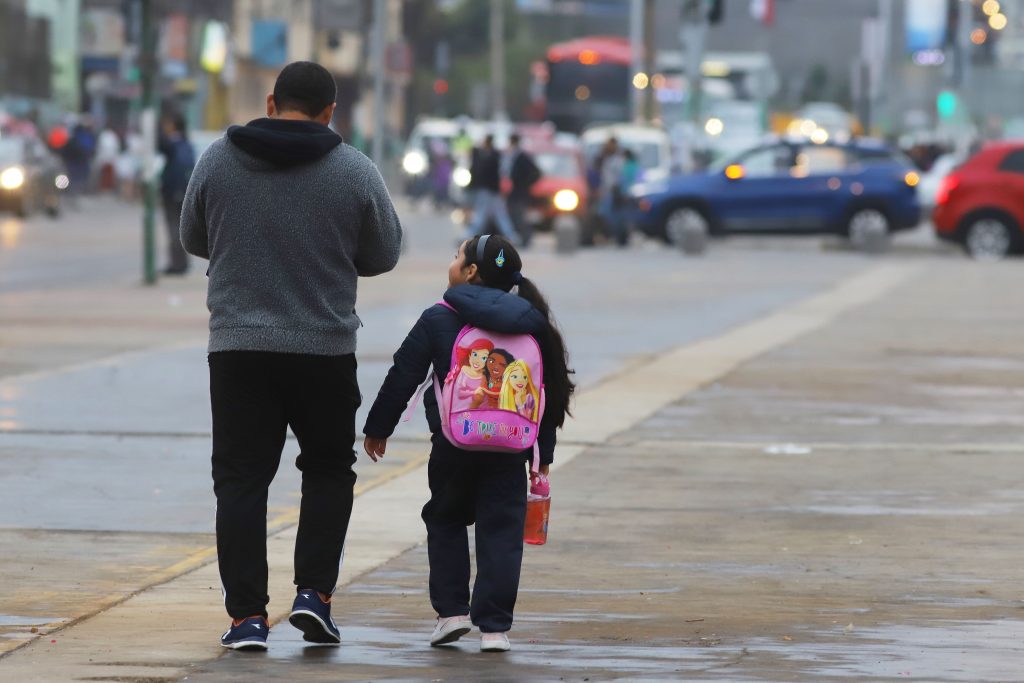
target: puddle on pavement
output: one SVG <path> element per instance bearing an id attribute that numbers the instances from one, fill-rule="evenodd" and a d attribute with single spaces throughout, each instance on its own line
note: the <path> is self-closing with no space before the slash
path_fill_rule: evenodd
<path id="1" fill-rule="evenodd" d="M 426 595 L 428 590 L 420 588 L 406 588 L 382 585 L 360 584 L 346 589 L 346 593 L 359 594 L 390 595 Z"/>
<path id="2" fill-rule="evenodd" d="M 66 621 L 66 619 L 57 617 L 23 616 L 0 614 L 0 627 L 21 627 L 23 626 L 30 627 L 34 626 L 39 627 Z"/>
<path id="3" fill-rule="evenodd" d="M 794 642 L 783 644 L 767 639 L 755 639 L 746 643 L 750 664 L 763 667 L 765 660 L 757 655 L 764 653 L 781 658 L 791 670 L 813 675 L 821 680 L 867 677 L 884 680 L 916 680 L 939 681 L 1022 680 L 1020 668 L 1022 621 L 1008 619 L 988 622 L 938 621 L 928 625 L 891 625 L 873 628 L 856 628 L 849 633 L 839 630 L 831 642 L 799 642 L 802 637 L 794 634 Z M 816 638 L 832 635 L 807 633 Z"/>
<path id="4" fill-rule="evenodd" d="M 768 509 L 775 512 L 799 512 L 819 514 L 859 516 L 965 516 L 1014 515 L 1024 511 L 1024 500 L 1003 496 L 1011 500 L 979 500 L 972 505 L 950 505 L 935 495 L 906 491 L 881 490 L 859 495 L 847 491 L 820 490 L 809 492 L 810 504 L 774 507 Z"/>
<path id="5" fill-rule="evenodd" d="M 557 589 L 525 588 L 521 587 L 518 593 L 548 593 L 568 595 L 622 595 L 653 594 L 662 594 L 677 593 L 681 591 L 681 587 L 653 588 L 607 589 Z"/>
<path id="6" fill-rule="evenodd" d="M 625 563 L 623 567 L 647 569 L 666 569 L 679 570 L 689 573 L 693 572 L 747 576 L 755 576 L 787 574 L 793 571 L 793 567 L 785 567 L 777 564 L 767 565 L 734 563 L 694 562 L 682 562 L 654 563 Z M 670 592 L 678 592 L 677 588 Z"/>

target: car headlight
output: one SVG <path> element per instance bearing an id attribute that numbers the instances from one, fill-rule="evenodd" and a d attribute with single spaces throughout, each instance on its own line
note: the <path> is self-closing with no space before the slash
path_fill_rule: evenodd
<path id="1" fill-rule="evenodd" d="M 465 188 L 470 184 L 472 177 L 470 171 L 463 167 L 459 167 L 453 172 L 452 179 L 455 185 L 461 188 Z"/>
<path id="2" fill-rule="evenodd" d="M 416 151 L 410 151 L 403 157 L 402 165 L 405 172 L 410 175 L 420 175 L 427 169 L 427 158 L 422 152 Z"/>
<path id="3" fill-rule="evenodd" d="M 580 199 L 578 193 L 570 189 L 563 189 L 555 193 L 553 200 L 553 204 L 558 211 L 569 212 L 576 210 L 580 203 Z"/>
<path id="4" fill-rule="evenodd" d="M 0 174 L 0 187 L 6 190 L 14 190 L 19 188 L 24 184 L 25 178 L 24 171 L 18 167 L 9 167 Z"/>

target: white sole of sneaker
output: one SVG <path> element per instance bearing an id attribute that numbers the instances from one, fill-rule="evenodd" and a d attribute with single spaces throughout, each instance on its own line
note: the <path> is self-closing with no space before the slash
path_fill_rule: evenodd
<path id="1" fill-rule="evenodd" d="M 289 615 L 289 623 L 302 632 L 304 639 L 308 642 L 324 645 L 336 645 L 341 643 L 340 637 L 334 635 L 324 621 L 316 614 L 307 610 L 296 610 Z"/>
<path id="2" fill-rule="evenodd" d="M 501 641 L 486 643 L 481 641 L 480 650 L 482 652 L 508 652 L 511 648 L 511 644 L 507 641 Z"/>
<path id="3" fill-rule="evenodd" d="M 449 631 L 442 633 L 431 639 L 431 646 L 437 646 L 449 644 L 458 640 L 463 636 L 467 634 L 472 630 L 471 626 L 467 625 L 465 626 L 460 626 Z"/>

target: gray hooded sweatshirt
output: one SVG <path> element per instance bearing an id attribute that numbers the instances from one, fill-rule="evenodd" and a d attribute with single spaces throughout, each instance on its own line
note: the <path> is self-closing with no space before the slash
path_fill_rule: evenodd
<path id="1" fill-rule="evenodd" d="M 199 159 L 187 188 L 180 226 L 182 244 L 189 253 L 209 260 L 207 305 L 211 313 L 208 351 L 260 351 L 320 355 L 341 355 L 355 352 L 359 321 L 355 309 L 358 276 L 371 276 L 390 271 L 397 264 L 403 231 L 380 173 L 372 162 L 326 127 L 314 122 L 259 118 L 247 125 L 230 127 L 227 136 L 213 143 Z"/>

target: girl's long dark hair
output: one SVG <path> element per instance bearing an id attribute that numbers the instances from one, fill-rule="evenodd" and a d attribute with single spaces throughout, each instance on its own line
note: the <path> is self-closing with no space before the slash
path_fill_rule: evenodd
<path id="1" fill-rule="evenodd" d="M 476 264 L 482 285 L 508 292 L 518 285 L 518 295 L 532 304 L 548 321 L 547 330 L 537 339 L 541 346 L 545 364 L 544 379 L 546 402 L 544 421 L 551 419 L 556 427 L 562 427 L 566 415 L 571 415 L 570 403 L 576 387 L 572 379 L 574 372 L 568 365 L 568 353 L 562 336 L 547 302 L 533 282 L 522 274 L 522 259 L 515 247 L 510 241 L 499 235 L 490 235 L 484 246 L 483 262 L 477 261 L 477 251 L 480 237 L 473 237 L 466 244 L 464 265 Z M 496 260 L 502 251 L 505 259 L 501 267 L 497 266 Z"/>

